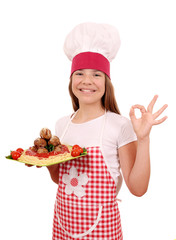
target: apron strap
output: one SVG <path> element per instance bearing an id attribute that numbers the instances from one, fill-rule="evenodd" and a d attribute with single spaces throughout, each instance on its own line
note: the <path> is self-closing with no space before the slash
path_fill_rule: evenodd
<path id="1" fill-rule="evenodd" d="M 107 117 L 107 112 L 105 108 L 105 111 L 103 123 L 100 135 L 100 140 L 99 138 L 100 143 L 99 143 L 102 150 L 102 143 L 104 131 L 105 126 Z"/>
<path id="2" fill-rule="evenodd" d="M 78 110 L 76 112 L 72 114 L 68 121 L 66 126 L 60 138 L 61 143 L 65 135 L 70 124 L 70 123 L 75 116 L 77 114 Z"/>

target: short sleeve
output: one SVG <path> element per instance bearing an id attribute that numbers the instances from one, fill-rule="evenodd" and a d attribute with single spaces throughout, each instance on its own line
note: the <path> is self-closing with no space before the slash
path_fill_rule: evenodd
<path id="1" fill-rule="evenodd" d="M 137 137 L 134 131 L 131 121 L 128 119 L 126 119 L 125 123 L 121 126 L 120 135 L 119 133 L 118 142 L 118 148 L 119 148 L 129 143 L 137 140 Z"/>

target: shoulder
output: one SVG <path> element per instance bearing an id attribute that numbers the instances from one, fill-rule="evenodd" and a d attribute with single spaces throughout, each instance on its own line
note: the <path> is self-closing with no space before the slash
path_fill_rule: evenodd
<path id="1" fill-rule="evenodd" d="M 109 132 L 111 136 L 115 141 L 118 147 L 118 148 L 128 143 L 136 140 L 137 139 L 132 125 L 131 120 L 121 115 L 115 113 L 109 112 L 107 112 L 107 127 Z"/>
<path id="2" fill-rule="evenodd" d="M 56 121 L 55 128 L 55 133 L 59 138 L 60 136 L 62 133 L 62 132 L 65 128 L 67 124 L 70 119 L 71 116 L 69 115 L 67 116 L 63 116 L 65 117 L 60 118 Z"/>
<path id="3" fill-rule="evenodd" d="M 118 125 L 119 128 L 123 127 L 123 126 L 131 124 L 131 120 L 126 117 L 116 113 L 108 111 L 107 114 L 107 119 L 108 123 L 116 126 Z"/>
<path id="4" fill-rule="evenodd" d="M 56 121 L 56 125 L 62 124 L 66 122 L 64 121 L 68 121 L 70 119 L 70 115 L 68 115 L 60 118 Z"/>

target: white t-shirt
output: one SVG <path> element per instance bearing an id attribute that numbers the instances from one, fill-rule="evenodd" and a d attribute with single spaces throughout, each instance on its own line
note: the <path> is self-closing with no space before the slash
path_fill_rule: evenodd
<path id="1" fill-rule="evenodd" d="M 122 178 L 120 170 L 120 164 L 118 152 L 119 148 L 129 143 L 138 140 L 135 134 L 130 120 L 125 117 L 115 113 L 107 111 L 105 115 L 84 123 L 78 124 L 70 122 L 71 115 L 62 118 L 57 121 L 55 129 L 57 137 L 61 138 L 62 135 L 69 121 L 68 128 L 62 140 L 62 144 L 73 145 L 77 144 L 82 147 L 101 146 L 102 153 L 106 164 L 111 175 L 114 180 L 117 187 L 117 194 L 120 189 L 122 182 Z M 103 128 L 102 142 L 100 141 L 102 130 Z"/>

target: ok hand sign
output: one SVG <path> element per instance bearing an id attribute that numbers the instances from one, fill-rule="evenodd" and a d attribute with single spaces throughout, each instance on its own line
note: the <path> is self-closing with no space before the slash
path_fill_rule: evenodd
<path id="1" fill-rule="evenodd" d="M 168 105 L 166 104 L 156 112 L 154 114 L 153 112 L 153 108 L 155 104 L 158 97 L 156 94 L 148 106 L 146 111 L 144 106 L 138 104 L 131 107 L 130 112 L 130 116 L 133 127 L 136 134 L 138 138 L 142 140 L 148 138 L 152 127 L 153 125 L 157 125 L 163 123 L 167 118 L 167 116 L 164 117 L 158 120 L 156 120 L 163 112 L 167 107 Z M 136 118 L 135 113 L 135 109 L 139 109 L 141 113 L 141 118 Z"/>

